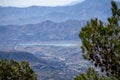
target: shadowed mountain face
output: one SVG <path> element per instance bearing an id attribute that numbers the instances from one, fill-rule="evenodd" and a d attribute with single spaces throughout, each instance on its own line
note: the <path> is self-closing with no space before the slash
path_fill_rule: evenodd
<path id="1" fill-rule="evenodd" d="M 50 7 L 45 7 L 33 6 L 25 8 L 8 7 L 0 7 L 0 23 L 1 25 L 14 24 L 21 25 L 26 24 L 30 24 L 30 23 L 34 24 L 39 23 L 46 20 L 50 20 L 55 22 L 59 22 L 64 21 L 71 19 L 82 20 L 88 20 L 92 18 L 97 17 L 100 19 L 104 20 L 109 16 L 111 15 L 111 0 L 85 0 L 84 2 L 73 5 L 66 6 Z"/>
<path id="2" fill-rule="evenodd" d="M 40 70 L 41 66 L 44 66 L 46 69 L 46 67 L 50 69 L 52 69 L 52 66 L 61 66 L 59 65 L 64 66 L 62 65 L 66 66 L 65 63 L 66 62 L 59 61 L 59 64 L 58 61 L 53 61 L 55 62 L 51 61 L 50 61 L 46 59 L 45 59 L 38 57 L 40 58 L 37 57 L 33 54 L 28 52 L 20 51 L 0 51 L 0 60 L 5 59 L 9 60 L 13 59 L 19 61 L 28 61 L 32 67 L 39 67 Z"/>
<path id="3" fill-rule="evenodd" d="M 37 57 L 32 54 L 27 52 L 17 51 L 10 51 L 8 52 L 0 51 L 0 60 L 4 58 L 10 60 L 10 59 L 14 59 L 18 61 L 23 61 L 23 60 L 31 62 L 37 62 L 35 63 L 42 61 L 40 62 L 44 61 L 43 62 L 45 61 L 41 59 L 41 60 L 37 58 Z"/>

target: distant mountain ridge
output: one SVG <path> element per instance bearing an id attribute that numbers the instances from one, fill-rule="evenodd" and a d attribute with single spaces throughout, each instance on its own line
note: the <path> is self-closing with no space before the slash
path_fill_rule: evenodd
<path id="1" fill-rule="evenodd" d="M 25 8 L 7 7 L 0 7 L 0 43 L 3 44 L 8 44 L 14 42 L 18 42 L 16 43 L 27 41 L 67 41 L 69 40 L 74 41 L 79 40 L 79 36 L 78 35 L 80 31 L 81 28 L 86 25 L 87 20 L 91 19 L 96 17 L 104 21 L 105 20 L 107 20 L 107 17 L 111 16 L 111 0 L 85 0 L 84 2 L 73 5 L 67 6 L 49 7 L 43 7 L 33 6 Z M 117 3 L 120 8 L 120 2 L 117 2 Z"/>
<path id="2" fill-rule="evenodd" d="M 25 8 L 9 7 L 0 7 L 0 25 L 4 25 L 13 24 L 17 25 L 32 24 L 32 23 L 34 24 L 39 23 L 44 21 L 49 20 L 56 22 L 62 22 L 70 19 L 81 20 L 89 20 L 89 19 L 97 17 L 98 18 L 102 20 L 106 20 L 107 17 L 111 16 L 111 0 L 85 0 L 84 2 L 73 5 L 65 6 L 49 7 L 32 6 L 30 7 Z M 120 4 L 118 1 L 118 5 Z"/>
<path id="3" fill-rule="evenodd" d="M 8 44 L 14 42 L 18 42 L 16 43 L 27 41 L 35 41 L 33 42 L 38 41 L 62 41 L 79 40 L 79 39 L 78 35 L 81 28 L 82 27 L 86 24 L 86 21 L 69 20 L 67 21 L 58 23 L 47 20 L 48 21 L 45 21 L 41 23 L 36 24 L 20 25 L 22 26 L 18 25 L 12 25 L 0 26 L 0 43 L 2 44 L 4 43 Z"/>

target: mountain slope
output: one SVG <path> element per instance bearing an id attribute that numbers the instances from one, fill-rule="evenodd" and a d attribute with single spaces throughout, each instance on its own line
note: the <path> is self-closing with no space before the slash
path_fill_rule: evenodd
<path id="1" fill-rule="evenodd" d="M 100 19 L 104 20 L 109 16 L 111 15 L 111 0 L 85 0 L 84 2 L 73 5 L 65 6 L 51 7 L 47 7 L 33 6 L 25 8 L 9 7 L 0 7 L 0 23 L 1 25 L 14 24 L 20 25 L 23 24 L 28 24 L 32 23 L 34 24 L 39 23 L 46 20 L 50 20 L 55 22 L 59 22 L 64 21 L 71 19 L 82 20 L 88 20 L 92 18 L 97 17 Z M 118 4 L 119 5 L 120 5 L 119 1 Z"/>
<path id="2" fill-rule="evenodd" d="M 89 19 L 97 17 L 97 18 L 101 19 L 105 19 L 109 16 L 111 15 L 111 0 L 87 0 L 81 3 L 82 4 L 77 4 L 72 7 L 73 12 L 72 10 L 73 13 L 72 14 L 78 13 L 77 14 L 77 15 L 80 19 L 84 19 L 89 20 Z"/>
<path id="3" fill-rule="evenodd" d="M 8 51 L 10 52 L 4 51 L 0 51 L 0 60 L 3 59 L 9 59 L 7 60 L 13 59 L 19 61 L 28 61 L 31 65 L 32 66 L 34 67 L 32 68 L 37 67 L 34 69 L 38 68 L 41 69 L 39 68 L 44 67 L 44 69 L 47 68 L 51 69 L 55 66 L 59 66 L 59 68 L 62 67 L 66 66 L 64 62 L 61 61 L 60 63 L 60 60 L 58 64 L 58 61 L 54 61 L 53 63 L 53 61 L 49 61 L 46 59 L 36 57 L 34 54 L 28 52 L 20 51 Z"/>
<path id="4" fill-rule="evenodd" d="M 9 51 L 11 52 L 0 51 L 0 59 L 4 59 L 3 58 L 10 60 L 10 59 L 14 59 L 18 61 L 23 61 L 23 60 L 31 62 L 40 62 L 40 59 L 39 59 L 34 55 L 30 53 L 26 52 L 18 51 Z M 43 61 L 41 58 L 41 63 Z"/>
<path id="5" fill-rule="evenodd" d="M 58 23 L 56 23 L 48 20 L 41 23 L 35 24 L 21 25 L 23 26 L 14 25 L 0 26 L 0 42 L 2 45 L 5 41 L 8 46 L 9 42 L 11 44 L 13 42 L 18 42 L 16 43 L 27 41 L 35 41 L 33 42 L 38 41 L 63 41 L 67 40 L 65 41 L 75 40 L 79 40 L 79 39 L 78 35 L 81 28 L 82 27 L 87 23 L 85 21 L 69 20 L 64 22 Z"/>

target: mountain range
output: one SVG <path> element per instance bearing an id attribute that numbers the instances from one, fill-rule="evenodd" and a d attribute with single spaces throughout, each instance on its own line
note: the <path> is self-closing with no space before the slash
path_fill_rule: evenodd
<path id="1" fill-rule="evenodd" d="M 62 22 L 70 19 L 79 20 L 89 20 L 89 19 L 97 17 L 98 18 L 102 20 L 106 20 L 107 17 L 111 16 L 111 0 L 86 0 L 80 3 L 77 3 L 73 5 L 62 6 L 52 7 L 36 6 L 27 7 L 23 8 L 17 7 L 0 7 L 0 25 L 4 25 L 13 24 L 17 25 L 30 24 L 34 24 L 42 22 L 48 20 L 55 22 Z M 118 3 L 119 6 L 120 4 L 120 2 L 116 2 Z"/>
<path id="2" fill-rule="evenodd" d="M 8 45 L 10 42 L 12 45 L 12 42 L 17 43 L 26 42 L 30 41 L 28 42 L 43 41 L 74 41 L 79 40 L 79 36 L 78 36 L 80 29 L 87 23 L 84 21 L 70 20 L 63 22 L 58 23 L 47 20 L 48 21 L 45 21 L 41 23 L 36 24 L 20 25 L 8 25 L 0 26 L 0 41 L 1 45 L 5 43 L 6 44 Z"/>
<path id="3" fill-rule="evenodd" d="M 36 41 L 74 41 L 79 40 L 79 35 L 78 37 L 81 28 L 84 26 L 89 19 L 97 17 L 98 18 L 104 21 L 107 20 L 107 17 L 111 16 L 111 0 L 85 0 L 85 1 L 73 5 L 63 6 L 51 7 L 33 6 L 24 8 L 12 7 L 0 7 L 0 39 L 1 47 L 7 44 L 11 43 L 13 46 L 13 43 L 11 42 L 17 43 L 21 42 Z M 117 3 L 120 8 L 120 2 L 117 2 Z"/>
<path id="4" fill-rule="evenodd" d="M 43 6 L 39 6 L 21 7 L 23 8 L 17 7 L 0 7 L 0 59 L 6 58 L 9 59 L 14 59 L 18 61 L 20 61 L 25 60 L 30 62 L 30 66 L 35 70 L 38 75 L 39 80 L 73 80 L 74 76 L 78 75 L 81 72 L 85 72 L 89 65 L 90 66 L 87 62 L 83 60 L 80 48 L 79 47 L 81 44 L 77 43 L 79 42 L 79 33 L 82 27 L 84 27 L 89 20 L 96 17 L 103 21 L 104 21 L 108 20 L 106 19 L 111 16 L 111 1 L 113 0 L 86 0 L 78 4 L 77 2 L 76 2 L 72 4 L 64 6 L 48 7 Z M 45 42 L 43 43 L 50 42 L 48 43 L 56 42 L 60 43 L 61 42 L 78 42 L 76 43 L 80 45 L 78 46 L 70 47 L 41 46 L 35 45 L 37 46 L 22 46 L 19 44 L 30 43 L 37 43 L 39 44 L 39 42 Z M 120 8 L 120 2 L 117 2 L 117 4 Z"/>

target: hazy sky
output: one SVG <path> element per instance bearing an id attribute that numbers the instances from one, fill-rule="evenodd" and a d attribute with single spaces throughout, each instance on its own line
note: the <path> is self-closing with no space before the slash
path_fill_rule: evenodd
<path id="1" fill-rule="evenodd" d="M 0 6 L 10 6 L 23 7 L 35 5 L 40 6 L 57 6 L 64 5 L 74 2 L 79 1 L 80 2 L 85 0 L 0 0 Z"/>

